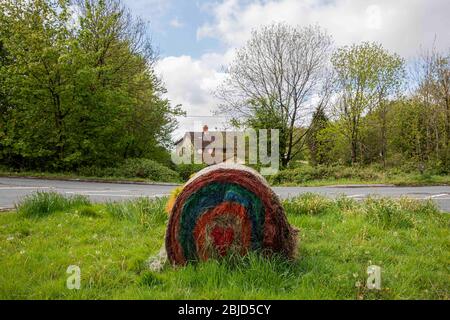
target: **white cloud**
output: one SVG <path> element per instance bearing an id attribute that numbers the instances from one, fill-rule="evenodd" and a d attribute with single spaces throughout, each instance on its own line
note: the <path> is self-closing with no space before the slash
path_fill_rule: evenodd
<path id="1" fill-rule="evenodd" d="M 180 127 L 173 135 L 175 139 L 180 136 L 186 131 L 193 130 L 199 131 L 205 123 L 211 128 L 222 128 L 224 119 L 213 115 L 212 112 L 216 109 L 218 102 L 212 93 L 223 79 L 225 75 L 220 69 L 220 62 L 225 59 L 217 54 L 205 54 L 199 59 L 193 59 L 189 56 L 169 57 L 164 58 L 157 63 L 156 70 L 163 80 L 166 86 L 168 92 L 167 97 L 173 105 L 182 104 L 184 109 L 187 113 L 188 117 L 179 117 Z"/>
<path id="2" fill-rule="evenodd" d="M 176 28 L 180 28 L 184 26 L 184 24 L 177 18 L 179 17 L 176 17 L 169 22 L 169 23 L 172 27 Z"/>
<path id="3" fill-rule="evenodd" d="M 366 10 L 366 24 L 365 26 L 370 29 L 373 29 L 380 30 L 382 26 L 382 14 L 379 6 L 377 5 L 370 5 Z"/>
<path id="4" fill-rule="evenodd" d="M 333 36 L 337 45 L 345 45 L 366 40 L 380 42 L 388 49 L 396 52 L 408 58 L 416 54 L 418 49 L 421 45 L 427 47 L 431 46 L 436 36 L 438 49 L 447 49 L 450 45 L 450 23 L 448 17 L 450 10 L 450 0 L 434 0 L 430 1 L 416 0 L 373 0 L 369 1 L 353 0 L 320 1 L 316 0 L 295 0 L 242 2 L 237 0 L 225 0 L 218 5 L 210 8 L 213 18 L 213 22 L 205 24 L 198 29 L 197 34 L 198 38 L 212 37 L 220 39 L 231 47 L 238 47 L 244 44 L 248 38 L 252 29 L 267 23 L 283 21 L 295 25 L 317 24 L 328 30 Z"/>

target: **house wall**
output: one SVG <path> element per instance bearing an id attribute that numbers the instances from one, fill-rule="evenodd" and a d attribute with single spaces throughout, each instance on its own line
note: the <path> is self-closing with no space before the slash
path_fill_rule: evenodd
<path id="1" fill-rule="evenodd" d="M 215 148 L 214 153 L 214 159 L 219 163 L 223 162 L 228 163 L 234 163 L 245 164 L 245 154 L 242 160 L 242 155 L 238 155 L 236 150 L 231 147 L 231 153 L 229 149 L 227 154 L 223 148 Z M 191 154 L 191 160 L 194 161 L 194 158 L 192 157 L 194 149 L 193 141 L 191 141 L 191 136 L 188 134 L 186 134 L 183 139 L 180 143 L 176 145 L 176 151 L 178 156 L 182 156 L 187 154 Z M 211 148 L 206 147 L 204 151 L 197 149 L 196 152 L 202 158 L 204 163 L 211 165 L 216 163 L 207 163 L 207 160 L 211 158 L 206 155 L 207 153 L 211 154 Z M 226 145 L 231 146 L 229 141 L 225 141 L 224 148 Z M 217 134 L 217 132 L 210 132 L 211 136 Z"/>
<path id="2" fill-rule="evenodd" d="M 190 138 L 188 138 L 185 136 L 182 141 L 178 144 L 176 146 L 176 151 L 177 155 L 181 157 L 184 155 L 189 154 L 192 156 L 193 147 L 191 143 Z"/>

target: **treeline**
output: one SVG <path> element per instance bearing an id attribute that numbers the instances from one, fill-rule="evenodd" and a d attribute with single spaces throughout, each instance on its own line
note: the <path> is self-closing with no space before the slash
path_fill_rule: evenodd
<path id="1" fill-rule="evenodd" d="M 176 126 L 175 116 L 183 113 L 161 96 L 166 92 L 154 71 L 157 55 L 147 35 L 145 24 L 131 15 L 119 0 L 5 0 L 0 2 L 0 164 L 12 168 L 31 170 L 88 172 L 92 175 L 105 175 L 102 169 L 114 168 L 130 159 L 151 159 L 164 164 L 170 164 L 171 133 Z M 233 116 L 232 123 L 235 127 L 275 128 L 280 130 L 280 157 L 282 167 L 291 167 L 305 159 L 315 165 L 378 165 L 382 168 L 408 166 L 423 172 L 430 169 L 443 174 L 450 172 L 450 52 L 443 53 L 433 49 L 423 50 L 412 63 L 376 43 L 362 43 L 336 49 L 330 35 L 318 26 L 296 27 L 284 24 L 272 24 L 255 30 L 246 45 L 237 50 L 235 59 L 228 68 L 228 76 L 215 93 L 221 101 L 220 110 Z M 138 160 L 130 167 L 140 164 L 148 162 Z"/>
<path id="2" fill-rule="evenodd" d="M 340 49 L 333 57 L 333 63 L 339 67 L 336 77 L 337 87 L 340 92 L 338 99 L 328 110 L 329 116 L 320 108 L 314 112 L 312 126 L 306 136 L 309 157 L 313 164 L 358 163 L 366 164 L 379 163 L 384 167 L 403 166 L 416 167 L 418 171 L 431 170 L 440 173 L 448 173 L 450 169 L 450 150 L 449 146 L 450 130 L 450 56 L 441 55 L 436 51 L 423 52 L 407 72 L 403 61 L 398 55 L 390 54 L 379 45 L 365 43 L 348 48 Z M 366 61 L 373 61 L 369 69 Z"/>
<path id="3" fill-rule="evenodd" d="M 218 89 L 217 96 L 222 100 L 220 112 L 228 112 L 233 118 L 232 122 L 236 127 L 275 128 L 280 129 L 280 156 L 283 167 L 292 167 L 304 159 L 315 165 L 364 165 L 375 164 L 381 168 L 392 167 L 409 167 L 422 172 L 430 169 L 441 174 L 450 173 L 450 52 L 442 53 L 434 49 L 422 50 L 413 62 L 407 62 L 397 54 L 388 51 L 379 44 L 367 42 L 336 48 L 330 35 L 318 26 L 298 27 L 277 23 L 255 30 L 246 45 L 237 51 L 236 58 L 229 67 L 229 76 Z"/>
<path id="4" fill-rule="evenodd" d="M 175 116 L 180 114 L 180 108 L 171 106 L 161 95 L 166 91 L 153 71 L 157 56 L 147 35 L 145 24 L 132 16 L 119 1 L 105 0 L 54 1 L 50 0 L 7 0 L 0 3 L 0 162 L 9 167 L 52 171 L 73 170 L 87 166 L 107 167 L 114 166 L 128 158 L 148 158 L 167 163 L 170 158 L 166 150 L 171 141 L 171 133 L 176 124 Z"/>

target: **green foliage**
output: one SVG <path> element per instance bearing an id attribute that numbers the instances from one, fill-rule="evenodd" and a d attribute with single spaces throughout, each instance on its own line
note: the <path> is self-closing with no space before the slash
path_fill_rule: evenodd
<path id="1" fill-rule="evenodd" d="M 89 205 L 91 204 L 88 198 L 84 196 L 78 195 L 70 197 L 65 197 L 57 192 L 41 192 L 39 191 L 23 198 L 16 208 L 19 214 L 25 217 L 43 217 L 56 212 Z M 92 212 L 88 212 L 86 208 L 81 208 L 85 213 L 92 216 Z"/>
<path id="2" fill-rule="evenodd" d="M 175 183 L 180 182 L 179 174 L 175 171 L 153 160 L 140 158 L 142 159 L 127 159 L 126 161 L 119 163 L 114 167 L 85 166 L 80 168 L 75 172 L 59 172 L 55 173 L 30 171 L 16 171 L 10 168 L 0 167 L 0 174 L 10 176 L 31 176 L 43 178 L 54 178 L 58 179 L 77 178 L 88 178 L 110 180 L 121 180 L 163 182 L 171 182 Z"/>
<path id="3" fill-rule="evenodd" d="M 361 167 L 353 166 L 355 167 L 341 166 L 327 166 L 319 165 L 315 167 L 312 167 L 308 165 L 302 165 L 295 168 L 283 170 L 279 172 L 275 175 L 270 177 L 269 181 L 274 184 L 295 183 L 300 184 L 320 180 L 352 180 L 371 181 L 383 179 L 384 175 L 383 173 L 368 167 Z"/>
<path id="4" fill-rule="evenodd" d="M 414 168 L 416 172 L 423 172 L 431 170 L 436 174 L 446 174 L 450 173 L 450 166 L 445 164 L 444 156 L 446 151 L 445 138 L 445 130 L 446 114 L 437 110 L 439 106 L 436 105 L 428 106 L 417 99 L 407 99 L 396 101 L 390 105 L 390 112 L 388 132 L 388 141 L 391 153 L 390 160 L 392 166 L 402 167 L 406 170 L 405 162 L 409 168 Z"/>
<path id="5" fill-rule="evenodd" d="M 77 170 L 77 174 L 83 177 L 120 177 L 117 175 L 120 170 L 116 167 L 99 167 L 95 165 L 90 165 L 92 166 L 85 166 L 81 167 Z"/>
<path id="6" fill-rule="evenodd" d="M 176 170 L 179 174 L 182 180 L 185 181 L 189 180 L 190 177 L 194 174 L 206 167 L 206 165 L 204 164 L 181 164 L 176 166 Z"/>
<path id="7" fill-rule="evenodd" d="M 325 113 L 323 109 L 317 109 L 313 114 L 313 119 L 306 137 L 306 141 L 309 151 L 310 158 L 313 165 L 322 164 L 328 164 L 332 162 L 331 153 L 333 146 L 333 139 L 326 133 L 330 126 L 329 120 Z"/>
<path id="8" fill-rule="evenodd" d="M 366 112 L 377 106 L 384 109 L 386 100 L 394 93 L 397 92 L 403 80 L 404 74 L 403 66 L 404 62 L 397 54 L 393 54 L 386 51 L 381 45 L 374 43 L 364 42 L 362 43 L 340 48 L 333 54 L 332 61 L 333 66 L 336 72 L 339 88 L 342 93 L 339 103 L 339 113 L 341 121 L 345 124 L 343 128 L 351 150 L 351 156 L 352 164 L 360 161 L 362 151 L 361 138 L 362 119 Z M 380 120 L 382 124 L 382 134 L 384 138 L 386 127 L 385 111 L 383 116 Z M 386 142 L 383 138 L 383 153 Z"/>
<path id="9" fill-rule="evenodd" d="M 154 181 L 175 182 L 180 181 L 178 173 L 160 164 L 155 161 L 147 159 L 127 159 L 123 165 L 117 168 L 116 175 L 129 178 L 135 177 L 144 178 Z"/>
<path id="10" fill-rule="evenodd" d="M 78 27 L 72 27 L 71 1 L 42 1 L 8 0 L 0 2 L 0 57 L 8 57 L 0 60 L 0 84 L 8 93 L 8 101 L 1 100 L 0 158 L 3 163 L 18 168 L 55 171 L 72 170 L 85 166 L 109 167 L 128 158 L 145 157 L 167 162 L 167 152 L 163 149 L 170 144 L 170 133 L 176 125 L 175 115 L 180 114 L 180 108 L 171 106 L 162 96 L 165 92 L 153 69 L 156 58 L 143 23 L 127 14 L 126 8 L 117 1 L 111 0 L 79 1 Z"/>
<path id="11" fill-rule="evenodd" d="M 157 182 L 178 182 L 180 179 L 178 173 L 171 169 L 155 161 L 148 159 L 139 158 L 137 159 L 128 159 L 115 167 L 109 167 L 103 168 L 95 166 L 82 167 L 78 171 L 79 175 L 87 177 L 105 177 L 128 178 L 140 178 Z"/>
<path id="12" fill-rule="evenodd" d="M 274 185 L 306 185 L 311 186 L 341 184 L 362 184 L 383 183 L 399 185 L 446 185 L 450 184 L 450 176 L 446 175 L 442 175 L 442 167 L 428 162 L 423 173 L 418 172 L 417 163 L 413 162 L 405 162 L 400 166 L 392 167 L 385 169 L 382 165 L 360 166 L 348 166 L 340 165 L 330 166 L 320 165 L 313 167 L 307 164 L 303 164 L 283 170 L 272 176 L 268 177 L 268 181 Z"/>

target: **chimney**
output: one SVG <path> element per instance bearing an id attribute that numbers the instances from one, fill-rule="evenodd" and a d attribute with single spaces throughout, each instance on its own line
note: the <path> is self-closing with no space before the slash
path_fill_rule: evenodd
<path id="1" fill-rule="evenodd" d="M 209 142 L 211 141 L 211 137 L 208 131 L 208 126 L 206 125 L 203 126 L 202 138 L 204 142 Z"/>

